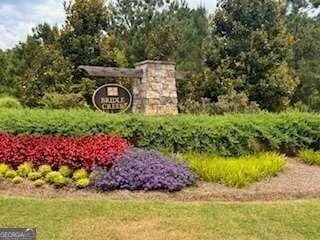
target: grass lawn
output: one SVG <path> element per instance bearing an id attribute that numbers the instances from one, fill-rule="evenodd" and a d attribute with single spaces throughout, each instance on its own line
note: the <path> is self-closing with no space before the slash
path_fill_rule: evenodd
<path id="1" fill-rule="evenodd" d="M 134 240 L 163 239 L 167 240 L 184 239 L 214 240 L 235 239 L 244 240 L 261 239 L 265 240 L 300 239 L 320 239 L 320 201 L 316 200 L 310 201 L 301 201 L 254 203 L 220 203 L 214 202 L 210 203 L 202 202 L 187 203 L 179 202 L 124 201 L 108 200 L 101 199 L 97 200 L 21 198 L 14 198 L 0 197 L 0 227 L 37 227 L 38 239 L 69 240 L 73 239 L 94 240 L 100 239 L 121 240 Z"/>

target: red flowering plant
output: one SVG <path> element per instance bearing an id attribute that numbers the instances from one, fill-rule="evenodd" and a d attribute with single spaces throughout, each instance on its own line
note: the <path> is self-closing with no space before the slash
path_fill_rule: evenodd
<path id="1" fill-rule="evenodd" d="M 46 136 L 15 136 L 4 133 L 0 133 L 0 163 L 7 163 L 14 167 L 16 167 L 25 162 L 32 162 L 34 166 L 39 166 L 43 164 L 50 164 L 53 168 L 57 168 L 61 166 L 66 165 L 74 169 L 82 168 L 83 167 L 89 171 L 98 166 L 103 167 L 109 167 L 131 147 L 131 143 L 121 137 L 102 135 L 78 137 Z"/>

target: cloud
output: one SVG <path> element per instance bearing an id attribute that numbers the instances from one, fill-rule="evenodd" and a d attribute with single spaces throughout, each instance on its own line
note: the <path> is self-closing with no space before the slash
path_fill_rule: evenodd
<path id="1" fill-rule="evenodd" d="M 47 22 L 51 24 L 61 24 L 64 19 L 64 13 L 62 4 L 63 0 L 45 0 L 41 1 L 25 1 L 21 2 L 17 1 L 13 1 L 10 3 L 0 3 L 0 48 L 5 49 L 14 47 L 19 41 L 24 41 L 27 35 L 31 33 L 32 28 L 38 24 L 43 22 Z"/>

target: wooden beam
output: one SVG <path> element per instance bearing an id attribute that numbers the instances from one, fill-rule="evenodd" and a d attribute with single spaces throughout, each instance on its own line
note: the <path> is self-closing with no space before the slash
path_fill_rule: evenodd
<path id="1" fill-rule="evenodd" d="M 81 65 L 81 66 L 77 67 L 86 74 L 90 76 L 103 77 L 125 77 L 138 78 L 142 78 L 143 74 L 143 70 L 139 69 L 120 68 L 110 67 L 89 66 L 85 66 Z M 176 71 L 175 74 L 175 78 L 178 80 L 183 80 L 189 72 Z"/>
<path id="2" fill-rule="evenodd" d="M 133 69 L 123 68 L 108 67 L 88 66 L 80 66 L 77 68 L 83 71 L 88 75 L 90 76 L 103 77 L 124 77 L 141 78 L 143 73 L 142 70 Z"/>

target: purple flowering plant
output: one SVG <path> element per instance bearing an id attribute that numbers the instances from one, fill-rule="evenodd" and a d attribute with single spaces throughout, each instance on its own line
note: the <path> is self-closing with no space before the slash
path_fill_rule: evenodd
<path id="1" fill-rule="evenodd" d="M 98 169 L 94 172 L 94 176 L 91 180 L 93 186 L 99 190 L 106 191 L 119 189 L 138 190 L 143 190 L 147 191 L 152 190 L 157 190 L 178 191 L 185 187 L 192 185 L 196 179 L 196 175 L 190 170 L 186 164 L 168 158 L 163 156 L 158 152 L 154 151 L 146 151 L 135 148 L 131 149 L 117 161 L 117 163 L 110 168 Z"/>

